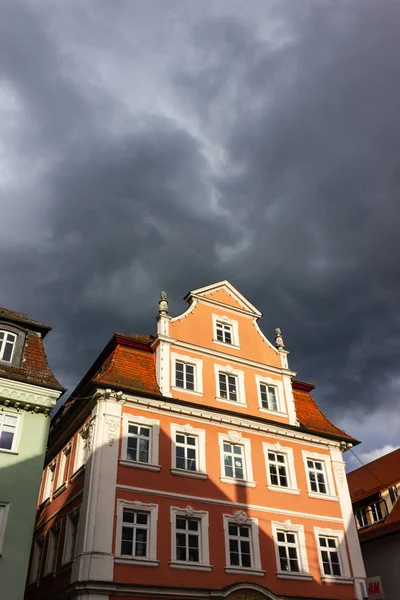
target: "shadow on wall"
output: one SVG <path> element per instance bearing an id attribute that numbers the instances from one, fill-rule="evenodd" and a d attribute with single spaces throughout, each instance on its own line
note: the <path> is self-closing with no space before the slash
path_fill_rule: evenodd
<path id="1" fill-rule="evenodd" d="M 119 464 L 115 497 L 115 523 L 112 547 L 115 555 L 114 576 L 115 591 L 108 596 L 110 600 L 152 598 L 151 589 L 170 591 L 168 598 L 172 598 L 170 588 L 183 588 L 186 600 L 191 598 L 190 590 L 209 590 L 213 598 L 236 600 L 318 599 L 351 600 L 355 598 L 354 585 L 322 583 L 320 575 L 320 564 L 312 525 L 307 520 L 288 515 L 269 513 L 251 508 L 251 489 L 242 485 L 231 485 L 220 482 L 219 477 L 213 480 L 171 474 L 171 437 L 161 429 L 159 444 L 159 463 L 161 467 L 158 472 Z M 92 453 L 86 466 L 78 476 L 70 477 L 65 490 L 47 506 L 39 509 L 35 539 L 44 535 L 39 581 L 29 584 L 25 596 L 26 600 L 71 600 L 78 597 L 71 582 L 72 561 L 64 563 L 68 515 L 82 503 L 83 494 L 78 490 L 96 457 Z M 289 518 L 295 524 L 304 524 L 307 548 L 308 567 L 313 579 L 277 578 L 278 563 L 281 571 L 302 571 L 301 556 L 293 548 L 294 537 L 283 526 L 284 542 L 277 558 L 270 520 L 283 522 Z M 130 565 L 128 554 L 134 548 L 141 554 L 150 553 L 151 519 L 142 515 L 142 528 L 128 508 L 133 502 L 158 505 L 156 565 L 152 566 Z M 202 564 L 205 558 L 201 540 L 201 514 L 208 513 L 209 563 L 212 568 L 201 571 L 185 569 L 179 562 L 185 557 L 194 565 L 197 557 Z M 51 534 L 50 529 L 58 528 L 56 556 L 53 569 L 45 576 Z M 75 561 L 82 554 L 83 521 L 85 516 L 81 510 Z M 220 459 L 218 446 L 214 455 L 207 455 L 208 470 L 219 470 Z M 255 477 L 258 486 L 265 486 L 265 506 L 272 492 L 267 490 L 264 465 L 264 477 Z M 229 515 L 229 543 L 225 543 L 224 515 Z M 97 515 L 96 529 L 103 527 L 108 515 Z M 126 502 L 126 523 L 122 522 L 123 509 L 117 509 L 122 501 Z M 176 527 L 177 544 L 171 544 L 171 531 Z M 135 508 L 132 504 L 131 509 L 146 514 L 146 506 Z M 134 584 L 136 592 L 129 595 L 128 584 Z M 336 558 L 329 549 L 331 568 Z M 340 547 L 337 556 L 347 552 L 346 547 Z M 120 438 L 119 455 L 121 459 L 123 442 Z M 124 587 L 124 594 L 118 595 L 118 587 Z M 329 523 L 320 522 L 320 527 L 330 527 Z M 258 528 L 254 528 L 252 519 L 257 519 Z M 245 570 L 249 563 L 256 571 Z M 138 532 L 135 545 L 133 529 Z M 179 509 L 177 516 L 171 508 Z M 295 499 L 291 510 L 296 510 Z M 106 444 L 101 452 L 109 450 Z M 156 596 L 162 598 L 158 591 Z"/>

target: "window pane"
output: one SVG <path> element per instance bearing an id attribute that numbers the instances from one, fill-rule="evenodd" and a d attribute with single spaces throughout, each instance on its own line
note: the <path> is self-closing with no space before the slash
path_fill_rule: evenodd
<path id="1" fill-rule="evenodd" d="M 136 518 L 136 522 L 139 524 L 143 524 L 147 525 L 148 523 L 148 514 L 144 513 L 137 513 Z"/>
<path id="2" fill-rule="evenodd" d="M 5 432 L 4 428 L 0 435 L 0 448 L 3 449 L 11 450 L 13 441 L 14 434 L 15 433 L 6 431 Z"/>
<path id="3" fill-rule="evenodd" d="M 232 523 L 229 523 L 229 534 L 232 535 L 238 535 L 238 526 Z"/>
<path id="4" fill-rule="evenodd" d="M 123 512 L 123 522 L 133 523 L 134 521 L 135 513 L 132 512 L 124 509 Z"/>

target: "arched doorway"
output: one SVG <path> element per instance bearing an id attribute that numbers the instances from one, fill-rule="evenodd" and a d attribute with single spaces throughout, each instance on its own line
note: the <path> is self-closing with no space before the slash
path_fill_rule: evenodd
<path id="1" fill-rule="evenodd" d="M 267 590 L 260 586 L 245 584 L 234 585 L 224 598 L 227 600 L 275 600 L 275 596 Z"/>

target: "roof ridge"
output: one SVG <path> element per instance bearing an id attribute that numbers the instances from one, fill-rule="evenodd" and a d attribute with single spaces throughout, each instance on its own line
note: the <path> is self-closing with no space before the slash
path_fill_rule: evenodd
<path id="1" fill-rule="evenodd" d="M 376 463 L 382 460 L 387 458 L 395 453 L 400 451 L 400 447 L 394 450 L 379 457 L 353 470 L 348 473 L 348 475 L 361 471 L 362 469 L 366 469 L 368 472 L 368 469 Z"/>

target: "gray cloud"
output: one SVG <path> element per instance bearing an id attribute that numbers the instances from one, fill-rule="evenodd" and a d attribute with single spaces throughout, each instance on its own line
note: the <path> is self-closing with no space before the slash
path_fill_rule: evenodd
<path id="1" fill-rule="evenodd" d="M 400 88 L 397 55 L 398 3 L 311 2 L 274 2 L 268 7 L 255 0 L 245 9 L 240 2 L 203 2 L 202 9 L 186 2 L 122 2 L 114 4 L 69 3 L 49 12 L 46 0 L 35 4 L 14 0 L 5 4 L 6 19 L 0 20 L 0 101 L 3 168 L 0 173 L 3 218 L 0 224 L 0 265 L 3 283 L 0 303 L 49 322 L 56 330 L 49 336 L 48 353 L 62 382 L 72 388 L 114 331 L 153 332 L 159 290 L 167 288 L 174 312 L 183 310 L 182 297 L 188 290 L 221 279 L 230 279 L 265 315 L 262 326 L 268 336 L 280 324 L 299 377 L 317 382 L 316 397 L 328 414 L 355 429 L 354 416 L 379 405 L 384 429 L 384 412 L 399 404 L 398 361 L 400 346 L 399 289 L 396 258 L 399 251 L 399 124 Z"/>

